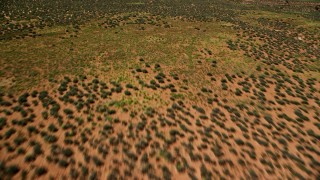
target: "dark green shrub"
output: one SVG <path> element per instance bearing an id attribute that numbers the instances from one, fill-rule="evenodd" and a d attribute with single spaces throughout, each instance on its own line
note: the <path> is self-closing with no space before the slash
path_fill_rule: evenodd
<path id="1" fill-rule="evenodd" d="M 237 88 L 236 89 L 235 93 L 237 96 L 241 96 L 242 94 L 241 90 Z"/>
<path id="2" fill-rule="evenodd" d="M 47 120 L 48 118 L 48 112 L 47 111 L 43 111 L 42 114 L 43 119 Z"/>
<path id="3" fill-rule="evenodd" d="M 34 154 L 39 155 L 43 153 L 43 151 L 40 144 L 38 143 L 36 143 L 33 148 L 33 152 Z"/>
<path id="4" fill-rule="evenodd" d="M 0 130 L 2 130 L 7 124 L 7 119 L 5 117 L 1 117 L 0 120 Z"/>
<path id="5" fill-rule="evenodd" d="M 28 126 L 27 129 L 30 134 L 34 133 L 38 134 L 39 132 L 39 130 L 34 126 Z"/>
<path id="6" fill-rule="evenodd" d="M 171 180 L 171 177 L 172 175 L 170 171 L 166 166 L 162 166 L 163 179 L 167 180 Z"/>
<path id="7" fill-rule="evenodd" d="M 143 163 L 147 163 L 149 158 L 148 157 L 147 153 L 144 153 L 141 158 L 141 162 Z"/>
<path id="8" fill-rule="evenodd" d="M 95 171 L 93 172 L 92 172 L 89 178 L 89 180 L 98 180 L 99 179 L 98 176 L 97 172 Z"/>
<path id="9" fill-rule="evenodd" d="M 103 165 L 104 164 L 97 156 L 93 156 L 92 159 L 95 165 L 98 166 L 98 167 Z"/>
<path id="10" fill-rule="evenodd" d="M 37 167 L 35 170 L 35 175 L 39 177 L 43 175 L 47 174 L 48 171 L 46 167 Z"/>
<path id="11" fill-rule="evenodd" d="M 79 173 L 75 168 L 71 168 L 70 171 L 70 173 L 69 173 L 72 179 L 77 179 L 79 177 Z"/>
<path id="12" fill-rule="evenodd" d="M 5 132 L 4 137 L 7 139 L 11 137 L 15 132 L 16 134 L 16 130 L 13 128 L 11 128 Z"/>
<path id="13" fill-rule="evenodd" d="M 19 136 L 14 139 L 14 143 L 18 146 L 19 146 L 25 142 L 26 141 L 28 140 L 22 136 Z"/>
<path id="14" fill-rule="evenodd" d="M 7 169 L 5 170 L 6 174 L 10 176 L 14 176 L 16 174 L 20 171 L 20 167 L 16 165 L 11 165 L 5 168 Z"/>
<path id="15" fill-rule="evenodd" d="M 39 98 L 41 101 L 45 99 L 47 96 L 48 98 L 48 92 L 46 91 L 41 91 L 39 94 Z"/>
<path id="16" fill-rule="evenodd" d="M 37 157 L 35 157 L 37 156 L 33 154 L 30 154 L 26 155 L 26 156 L 24 160 L 26 162 L 31 162 L 35 161 Z"/>
<path id="17" fill-rule="evenodd" d="M 36 96 L 37 98 L 38 92 L 39 91 L 34 90 L 31 94 L 31 96 L 35 98 Z"/>
<path id="18" fill-rule="evenodd" d="M 73 115 L 73 111 L 72 110 L 67 108 L 68 109 L 64 109 L 64 113 L 67 115 Z"/>
<path id="19" fill-rule="evenodd" d="M 58 129 L 55 125 L 51 123 L 48 127 L 48 130 L 51 132 L 57 132 L 58 130 Z"/>
<path id="20" fill-rule="evenodd" d="M 71 157 L 74 153 L 72 149 L 70 148 L 65 148 L 67 149 L 63 149 L 62 152 L 65 157 Z"/>
<path id="21" fill-rule="evenodd" d="M 26 150 L 25 149 L 20 147 L 19 149 L 18 147 L 17 153 L 20 154 L 25 154 L 26 152 Z"/>
<path id="22" fill-rule="evenodd" d="M 212 173 L 209 171 L 208 170 L 203 163 L 200 168 L 201 175 L 202 179 L 208 180 L 212 179 Z"/>
<path id="23" fill-rule="evenodd" d="M 29 93 L 25 93 L 21 95 L 18 99 L 19 104 L 22 104 L 27 102 L 27 98 L 29 97 Z"/>
<path id="24" fill-rule="evenodd" d="M 126 88 L 133 88 L 135 87 L 131 84 L 126 84 Z"/>
<path id="25" fill-rule="evenodd" d="M 245 144 L 243 140 L 239 139 L 235 139 L 236 144 L 241 146 Z"/>
<path id="26" fill-rule="evenodd" d="M 225 154 L 221 151 L 221 147 L 218 145 L 214 145 L 213 149 L 212 147 L 211 150 L 215 155 L 215 156 L 220 157 L 224 155 Z"/>
<path id="27" fill-rule="evenodd" d="M 123 93 L 125 93 L 125 95 L 130 96 L 131 94 L 131 92 L 127 90 Z"/>
<path id="28" fill-rule="evenodd" d="M 81 176 L 84 177 L 88 176 L 89 172 L 88 168 L 84 166 L 82 166 L 81 169 Z"/>
<path id="29" fill-rule="evenodd" d="M 123 88 L 121 86 L 118 86 L 115 88 L 115 92 L 120 93 L 122 92 Z"/>
<path id="30" fill-rule="evenodd" d="M 69 166 L 69 162 L 65 161 L 67 160 L 60 159 L 58 163 L 59 166 L 65 168 Z"/>
<path id="31" fill-rule="evenodd" d="M 46 135 L 43 137 L 46 142 L 51 143 L 55 143 L 58 139 L 55 135 Z"/>

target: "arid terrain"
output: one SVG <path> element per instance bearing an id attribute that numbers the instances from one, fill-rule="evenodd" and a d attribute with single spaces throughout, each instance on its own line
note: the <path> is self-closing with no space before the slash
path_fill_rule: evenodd
<path id="1" fill-rule="evenodd" d="M 38 1 L 26 0 L 13 1 L 5 0 L 0 4 L 0 179 L 193 179 L 320 179 L 320 2 L 316 0 L 267 1 L 207 0 L 145 0 L 139 1 L 121 0 L 87 0 L 42 0 Z"/>

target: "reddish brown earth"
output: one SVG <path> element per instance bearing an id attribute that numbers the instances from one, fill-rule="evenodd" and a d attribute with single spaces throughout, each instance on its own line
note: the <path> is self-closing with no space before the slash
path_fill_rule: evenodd
<path id="1" fill-rule="evenodd" d="M 319 95 L 319 81 L 307 80 L 308 85 L 301 89 L 306 94 L 310 95 L 304 103 L 294 90 L 291 95 L 285 93 L 285 89 L 296 89 L 303 86 L 296 81 L 289 83 L 283 83 L 277 91 L 277 79 L 250 77 L 244 77 L 240 74 L 218 78 L 206 89 L 191 87 L 185 91 L 181 87 L 185 82 L 177 75 L 173 77 L 167 74 L 160 74 L 155 78 L 159 71 L 152 66 L 143 68 L 149 72 L 132 71 L 138 79 L 130 85 L 113 83 L 104 83 L 95 78 L 75 77 L 71 79 L 67 77 L 61 80 L 61 84 L 54 82 L 50 91 L 31 91 L 23 96 L 12 97 L 4 93 L 1 98 L 1 148 L 0 159 L 6 162 L 1 165 L 8 168 L 16 164 L 20 171 L 13 173 L 7 172 L 6 176 L 14 178 L 25 176 L 29 178 L 78 178 L 85 179 L 89 177 L 101 179 L 116 177 L 146 179 L 170 178 L 177 179 L 199 178 L 210 179 L 219 177 L 265 179 L 283 178 L 298 177 L 317 177 L 319 164 L 319 105 L 315 101 Z M 186 97 L 187 93 L 198 94 L 197 100 L 191 100 Z M 224 83 L 229 89 L 222 91 L 210 87 L 223 87 Z M 83 101 L 84 107 L 77 110 L 76 106 Z M 172 92 L 182 93 L 182 97 L 175 97 Z M 243 82 L 249 87 L 246 93 L 243 89 Z M 52 110 L 56 103 L 60 106 L 58 111 Z M 241 89 L 241 94 L 235 95 L 236 88 Z M 35 152 L 35 143 L 42 149 Z M 44 173 L 39 173 L 39 167 L 44 167 Z M 47 120 L 41 113 L 48 112 Z M 317 89 L 312 94 L 308 93 L 313 88 Z M 15 130 L 9 137 L 9 130 Z M 72 152 L 64 152 L 68 147 Z M 154 79 L 154 85 L 148 83 Z M 126 89 L 131 93 L 126 95 Z M 67 108 L 71 112 L 65 112 Z"/>

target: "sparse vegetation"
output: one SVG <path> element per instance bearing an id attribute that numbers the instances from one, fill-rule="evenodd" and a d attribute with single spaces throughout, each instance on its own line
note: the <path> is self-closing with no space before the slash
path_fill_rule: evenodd
<path id="1" fill-rule="evenodd" d="M 0 7 L 0 134 L 0 179 L 53 179 L 58 175 L 63 179 L 155 179 L 281 179 L 283 175 L 289 179 L 317 179 L 319 163 L 320 98 L 319 37 L 319 17 L 313 7 L 317 2 L 293 1 L 286 5 L 273 1 L 224 1 L 220 0 L 206 1 L 148 1 L 132 2 L 127 0 L 119 1 L 52 1 L 46 0 L 38 1 L 25 0 L 21 1 L 3 1 Z"/>

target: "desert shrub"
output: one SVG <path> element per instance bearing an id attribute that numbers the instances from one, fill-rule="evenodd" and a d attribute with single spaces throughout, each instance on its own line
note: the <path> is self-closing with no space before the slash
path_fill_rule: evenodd
<path id="1" fill-rule="evenodd" d="M 63 149 L 62 152 L 65 157 L 71 157 L 74 153 L 72 149 L 70 148 L 65 148 L 67 149 Z"/>
<path id="2" fill-rule="evenodd" d="M 75 168 L 71 168 L 69 173 L 71 178 L 73 179 L 77 179 L 79 177 L 79 173 Z"/>
<path id="3" fill-rule="evenodd" d="M 12 103 L 7 101 L 1 100 L 0 103 L 1 106 L 5 106 L 8 107 L 12 106 Z"/>
<path id="4" fill-rule="evenodd" d="M 98 180 L 99 179 L 98 176 L 97 172 L 95 171 L 93 172 L 92 172 L 89 178 L 89 180 Z"/>
<path id="5" fill-rule="evenodd" d="M 34 126 L 28 126 L 27 129 L 29 133 L 30 134 L 34 133 L 38 134 L 39 132 L 39 130 Z"/>
<path id="6" fill-rule="evenodd" d="M 13 146 L 12 146 L 8 143 L 9 144 L 5 144 L 5 145 L 7 152 L 14 152 L 16 148 Z"/>
<path id="7" fill-rule="evenodd" d="M 69 77 L 65 76 L 64 77 L 64 82 L 68 82 L 67 83 L 71 82 L 71 79 Z"/>
<path id="8" fill-rule="evenodd" d="M 143 163 L 147 163 L 149 159 L 147 153 L 144 153 L 141 158 L 141 162 Z"/>
<path id="9" fill-rule="evenodd" d="M 148 107 L 145 111 L 145 114 L 150 117 L 154 117 L 154 115 L 156 112 L 152 107 Z"/>
<path id="10" fill-rule="evenodd" d="M 238 163 L 243 166 L 246 164 L 244 160 L 242 159 L 238 159 Z"/>
<path id="11" fill-rule="evenodd" d="M 36 143 L 33 148 L 33 153 L 37 155 L 44 153 L 43 152 L 43 151 L 40 144 L 38 143 Z"/>
<path id="12" fill-rule="evenodd" d="M 121 86 L 117 86 L 114 91 L 117 93 L 121 93 L 123 89 Z"/>
<path id="13" fill-rule="evenodd" d="M 272 117 L 270 115 L 266 115 L 265 117 L 264 115 L 265 120 L 270 124 L 273 124 L 274 123 Z"/>
<path id="14" fill-rule="evenodd" d="M 81 176 L 84 177 L 88 176 L 89 172 L 88 168 L 84 166 L 82 166 L 81 169 Z"/>
<path id="15" fill-rule="evenodd" d="M 208 154 L 204 154 L 204 161 L 208 163 L 213 164 L 214 162 L 210 157 Z"/>
<path id="16" fill-rule="evenodd" d="M 154 68 L 157 69 L 161 68 L 160 64 L 155 64 Z"/>
<path id="17" fill-rule="evenodd" d="M 200 113 L 203 114 L 205 114 L 205 110 L 202 108 L 195 105 L 194 105 L 191 107 Z"/>
<path id="18" fill-rule="evenodd" d="M 285 145 L 283 146 L 287 146 L 287 141 L 285 139 L 281 138 L 278 139 L 278 140 L 280 144 Z"/>
<path id="19" fill-rule="evenodd" d="M 228 87 L 225 82 L 224 84 L 223 82 L 222 87 L 223 90 L 228 90 Z"/>
<path id="20" fill-rule="evenodd" d="M 17 151 L 18 154 L 25 154 L 26 152 L 26 150 L 24 148 L 20 147 L 19 147 Z"/>
<path id="21" fill-rule="evenodd" d="M 108 109 L 107 112 L 109 115 L 112 115 L 116 113 L 116 110 L 112 109 Z"/>
<path id="22" fill-rule="evenodd" d="M 74 82 L 75 84 L 79 82 L 79 79 L 78 78 L 74 78 L 73 80 L 73 84 Z"/>
<path id="23" fill-rule="evenodd" d="M 242 94 L 241 90 L 237 88 L 236 89 L 235 93 L 237 96 L 241 96 Z"/>
<path id="24" fill-rule="evenodd" d="M 58 130 L 58 129 L 55 125 L 51 123 L 48 127 L 48 130 L 51 132 L 57 132 Z"/>
<path id="25" fill-rule="evenodd" d="M 55 144 L 51 145 L 51 154 L 55 155 L 59 155 L 61 152 L 61 147 L 58 145 Z"/>
<path id="26" fill-rule="evenodd" d="M 318 139 L 320 139 L 320 135 L 317 135 L 312 129 L 308 129 L 307 132 L 308 135 L 314 137 Z"/>
<path id="27" fill-rule="evenodd" d="M 28 116 L 28 112 L 23 109 L 20 111 L 20 112 L 22 116 L 23 117 L 27 117 Z"/>
<path id="28" fill-rule="evenodd" d="M 37 98 L 38 92 L 39 91 L 34 90 L 33 92 L 32 90 L 31 96 L 35 98 L 36 96 Z"/>
<path id="29" fill-rule="evenodd" d="M 60 105 L 56 103 L 54 104 L 53 104 L 50 110 L 50 115 L 54 116 L 55 117 L 59 116 L 58 115 L 58 111 L 60 110 Z"/>
<path id="30" fill-rule="evenodd" d="M 130 96 L 131 94 L 131 92 L 127 90 L 126 89 L 124 93 L 126 94 L 124 95 Z"/>
<path id="31" fill-rule="evenodd" d="M 203 120 L 209 119 L 208 116 L 204 115 L 200 115 L 199 118 Z"/>
<path id="32" fill-rule="evenodd" d="M 2 110 L 3 113 L 7 116 L 13 115 L 12 114 L 12 112 L 6 109 Z M 0 117 L 0 119 L 1 119 L 1 118 Z"/>
<path id="33" fill-rule="evenodd" d="M 5 117 L 1 117 L 0 120 L 0 130 L 2 130 L 7 124 L 7 119 Z"/>
<path id="34" fill-rule="evenodd" d="M 259 144 L 264 146 L 267 147 L 269 146 L 269 143 L 266 141 L 262 140 L 259 138 L 254 137 L 253 139 L 259 143 Z"/>
<path id="35" fill-rule="evenodd" d="M 46 135 L 43 137 L 46 142 L 51 143 L 55 143 L 58 139 L 55 135 Z"/>
<path id="36" fill-rule="evenodd" d="M 235 139 L 236 144 L 241 146 L 245 144 L 243 140 L 239 139 Z"/>
<path id="37" fill-rule="evenodd" d="M 249 172 L 251 178 L 253 179 L 257 179 L 258 177 L 258 176 L 253 169 L 250 169 Z"/>
<path id="38" fill-rule="evenodd" d="M 107 124 L 103 126 L 104 131 L 107 131 L 108 132 L 113 130 L 113 127 L 110 125 Z"/>
<path id="39" fill-rule="evenodd" d="M 37 167 L 35 170 L 35 175 L 39 177 L 40 176 L 47 174 L 48 171 L 46 167 Z"/>
<path id="40" fill-rule="evenodd" d="M 69 162 L 68 162 L 65 160 L 64 159 L 60 159 L 58 163 L 59 166 L 63 168 L 65 168 L 69 166 Z"/>
<path id="41" fill-rule="evenodd" d="M 249 139 L 250 139 L 250 137 L 247 133 L 243 133 L 244 138 Z"/>
<path id="42" fill-rule="evenodd" d="M 200 89 L 202 90 L 201 91 L 205 93 L 209 92 L 210 91 L 206 88 L 204 87 Z"/>
<path id="43" fill-rule="evenodd" d="M 19 146 L 25 142 L 26 141 L 28 140 L 22 136 L 18 136 L 14 139 L 14 143 L 18 146 Z"/>
<path id="44" fill-rule="evenodd" d="M 133 88 L 135 87 L 131 84 L 126 84 L 126 88 Z"/>
<path id="45" fill-rule="evenodd" d="M 23 119 L 19 120 L 13 119 L 12 122 L 13 125 L 17 125 L 25 127 L 23 126 L 27 125 L 28 122 L 27 119 Z"/>
<path id="46" fill-rule="evenodd" d="M 145 174 L 149 173 L 150 175 L 150 170 L 151 172 L 153 168 L 151 164 L 149 163 L 144 163 L 146 164 L 142 164 L 141 173 Z"/>
<path id="47" fill-rule="evenodd" d="M 88 78 L 84 75 L 79 75 L 79 79 L 82 81 L 83 81 Z"/>
<path id="48" fill-rule="evenodd" d="M 172 175 L 170 171 L 166 166 L 162 166 L 161 170 L 162 168 L 163 178 L 163 179 L 168 180 L 170 180 Z"/>
<path id="49" fill-rule="evenodd" d="M 295 115 L 299 116 L 298 117 L 298 119 L 297 120 L 301 122 L 304 121 L 309 121 L 310 119 L 304 115 L 303 114 L 300 110 L 298 110 L 298 109 L 294 111 Z"/>
<path id="50" fill-rule="evenodd" d="M 5 173 L 10 176 L 14 176 L 16 174 L 20 171 L 20 167 L 17 165 L 11 165 L 7 167 L 6 166 Z"/>
<path id="51" fill-rule="evenodd" d="M 211 149 L 211 151 L 216 155 L 214 156 L 220 157 L 224 155 L 225 154 L 221 151 L 221 147 L 218 145 L 214 145 Z"/>
<path id="52" fill-rule="evenodd" d="M 37 100 L 33 100 L 32 103 L 34 106 L 38 106 L 39 102 Z"/>
<path id="53" fill-rule="evenodd" d="M 46 111 L 44 111 L 40 114 L 42 114 L 43 119 L 47 120 L 48 118 L 48 112 Z"/>
<path id="54" fill-rule="evenodd" d="M 176 163 L 176 168 L 179 173 L 181 173 L 185 171 L 186 169 L 184 165 L 184 164 L 179 161 Z"/>
<path id="55" fill-rule="evenodd" d="M 23 94 L 20 96 L 19 96 L 18 100 L 19 104 L 22 104 L 27 102 L 27 98 L 29 97 L 29 93 L 25 93 Z"/>
<path id="56" fill-rule="evenodd" d="M 103 165 L 104 164 L 97 156 L 93 156 L 92 159 L 95 165 L 98 166 L 98 167 Z"/>
<path id="57" fill-rule="evenodd" d="M 97 84 L 99 83 L 99 80 L 96 78 L 92 80 L 92 83 Z"/>
<path id="58" fill-rule="evenodd" d="M 64 113 L 67 115 L 73 115 L 73 111 L 72 110 L 67 108 L 68 109 L 64 109 Z"/>
<path id="59" fill-rule="evenodd" d="M 59 92 L 62 93 L 66 91 L 67 91 L 68 83 L 69 82 L 63 81 L 60 85 L 58 89 Z"/>
<path id="60" fill-rule="evenodd" d="M 13 128 L 11 128 L 5 132 L 4 137 L 7 139 L 11 137 L 15 132 L 16 134 L 16 130 Z"/>
<path id="61" fill-rule="evenodd" d="M 212 177 L 212 173 L 209 171 L 208 170 L 203 163 L 200 168 L 201 175 L 202 179 L 208 180 L 213 178 L 210 177 Z"/>
<path id="62" fill-rule="evenodd" d="M 199 127 L 203 126 L 202 125 L 200 121 L 200 120 L 197 119 L 196 121 L 196 125 Z"/>
<path id="63" fill-rule="evenodd" d="M 24 161 L 27 162 L 31 162 L 35 161 L 37 157 L 36 156 L 36 155 L 32 153 L 33 154 L 30 154 L 26 155 Z"/>
<path id="64" fill-rule="evenodd" d="M 27 179 L 28 171 L 26 170 L 22 170 L 21 175 L 21 179 L 24 179 L 22 180 Z"/>

